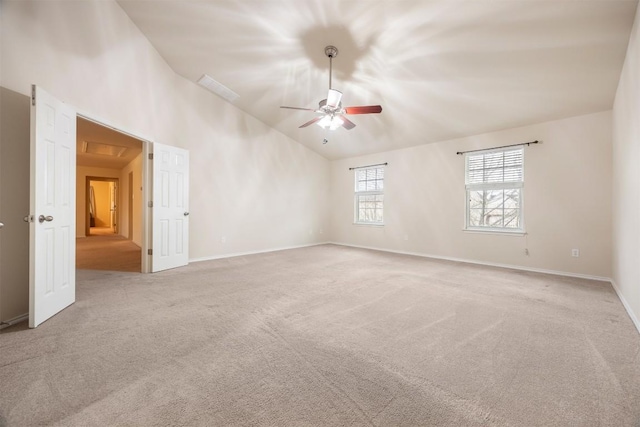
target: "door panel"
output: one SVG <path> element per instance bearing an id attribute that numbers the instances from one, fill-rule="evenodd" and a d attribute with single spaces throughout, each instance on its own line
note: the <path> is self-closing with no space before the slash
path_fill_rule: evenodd
<path id="1" fill-rule="evenodd" d="M 29 327 L 34 328 L 75 301 L 75 245 L 71 243 L 74 238 L 75 217 L 76 133 L 76 112 L 74 108 L 59 101 L 40 88 L 34 86 L 31 110 L 31 142 L 30 227 L 30 293 Z"/>
<path id="2" fill-rule="evenodd" d="M 189 182 L 189 152 L 182 149 L 153 142 L 153 205 L 152 272 L 188 265 L 189 214 L 188 210 Z"/>

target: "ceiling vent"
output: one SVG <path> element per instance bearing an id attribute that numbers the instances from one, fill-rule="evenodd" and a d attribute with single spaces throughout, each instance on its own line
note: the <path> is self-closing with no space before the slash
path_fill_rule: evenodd
<path id="1" fill-rule="evenodd" d="M 208 90 L 216 94 L 226 100 L 232 103 L 236 101 L 240 96 L 227 87 L 205 74 L 203 74 L 201 78 L 196 82 Z"/>
<path id="2" fill-rule="evenodd" d="M 83 141 L 82 148 L 82 153 L 92 154 L 115 157 L 122 157 L 127 150 L 127 147 L 115 145 L 101 143 L 90 141 Z"/>

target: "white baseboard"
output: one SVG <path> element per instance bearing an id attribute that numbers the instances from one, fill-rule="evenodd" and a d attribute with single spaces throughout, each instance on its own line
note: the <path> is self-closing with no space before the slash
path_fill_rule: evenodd
<path id="1" fill-rule="evenodd" d="M 3 329 L 18 323 L 28 320 L 29 316 L 29 313 L 26 313 L 13 318 L 6 321 L 1 322 L 0 325 L 0 329 Z"/>
<path id="2" fill-rule="evenodd" d="M 441 256 L 415 252 L 399 251 L 381 248 L 362 246 L 336 242 L 329 242 L 330 244 L 378 251 L 387 252 L 420 257 L 472 264 L 503 268 L 540 273 L 579 278 L 600 281 L 611 282 L 611 278 L 576 273 L 553 270 L 542 269 L 515 265 L 485 262 L 474 260 L 450 257 Z"/>
<path id="3" fill-rule="evenodd" d="M 228 258 L 266 253 L 286 250 L 302 248 L 323 245 L 331 242 L 318 242 L 320 243 L 315 243 L 293 246 L 273 248 L 263 250 L 242 252 L 218 255 L 207 257 L 194 258 L 189 260 L 189 262 L 197 262 L 215 260 Z"/>
<path id="4" fill-rule="evenodd" d="M 617 284 L 612 278 L 611 283 L 617 295 L 624 307 L 635 326 L 640 334 L 640 321 L 633 311 L 630 305 L 629 305 Z"/>

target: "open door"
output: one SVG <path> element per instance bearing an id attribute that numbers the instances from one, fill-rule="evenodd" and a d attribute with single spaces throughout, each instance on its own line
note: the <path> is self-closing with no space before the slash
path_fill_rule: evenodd
<path id="1" fill-rule="evenodd" d="M 29 307 L 29 327 L 34 328 L 63 309 L 75 302 L 75 199 L 76 155 L 76 112 L 74 108 L 56 99 L 40 88 L 32 85 L 30 168 L 31 168 L 30 196 L 30 218 Z"/>
<path id="2" fill-rule="evenodd" d="M 151 271 L 155 272 L 187 265 L 188 261 L 189 233 L 189 152 L 183 149 L 153 142 L 152 181 L 153 192 L 152 211 L 152 254 Z"/>

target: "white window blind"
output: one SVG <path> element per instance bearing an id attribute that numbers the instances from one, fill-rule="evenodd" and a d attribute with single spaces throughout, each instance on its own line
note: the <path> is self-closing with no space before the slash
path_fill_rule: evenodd
<path id="1" fill-rule="evenodd" d="M 523 149 L 519 148 L 506 151 L 488 152 L 484 154 L 472 153 L 474 154 L 467 154 L 467 164 L 466 185 L 490 183 L 523 182 Z"/>
<path id="2" fill-rule="evenodd" d="M 360 169 L 355 170 L 355 222 L 359 224 L 369 224 L 382 225 L 384 220 L 384 166 L 373 167 Z"/>
<path id="3" fill-rule="evenodd" d="M 466 229 L 472 230 L 523 232 L 522 206 L 522 192 L 524 177 L 523 168 L 524 164 L 523 147 L 514 148 L 466 154 L 465 168 L 466 196 Z"/>

